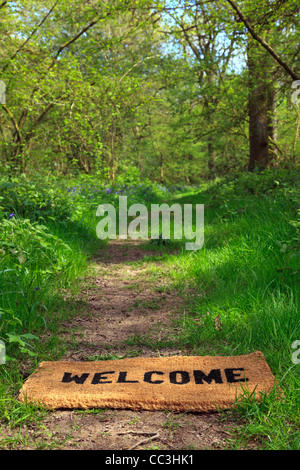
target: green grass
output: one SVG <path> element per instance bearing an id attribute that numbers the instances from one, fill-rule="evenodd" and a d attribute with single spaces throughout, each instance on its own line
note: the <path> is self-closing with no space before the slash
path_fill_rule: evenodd
<path id="1" fill-rule="evenodd" d="M 3 182 L 0 185 L 0 338 L 6 345 L 6 364 L 0 367 L 0 422 L 11 428 L 17 428 L 32 422 L 36 422 L 45 414 L 43 410 L 18 402 L 16 398 L 25 378 L 33 372 L 40 361 L 59 358 L 65 349 L 58 335 L 61 322 L 71 317 L 83 305 L 75 298 L 83 276 L 90 270 L 89 257 L 102 245 L 95 235 L 96 220 L 89 205 L 84 212 L 80 206 L 84 202 L 83 198 L 79 199 L 76 212 L 74 202 L 66 191 L 61 197 L 59 187 L 55 194 L 56 205 L 52 205 L 50 201 L 54 193 L 52 181 L 48 189 L 44 179 L 39 186 L 37 182 L 26 191 L 30 183 L 21 179 L 20 184 Z M 10 437 L 4 436 L 0 439 L 3 446 L 9 445 Z M 9 213 L 14 213 L 15 217 L 9 217 Z M 11 445 L 15 445 L 12 438 Z"/>
<path id="2" fill-rule="evenodd" d="M 191 195 L 181 199 L 182 204 L 186 200 L 205 204 L 205 246 L 198 252 L 188 253 L 183 251 L 180 256 L 169 257 L 168 263 L 174 268 L 170 271 L 174 286 L 185 296 L 186 288 L 195 287 L 195 295 L 191 298 L 190 291 L 186 297 L 186 313 L 180 322 L 181 326 L 180 343 L 197 354 L 246 354 L 259 350 L 263 352 L 285 395 L 285 399 L 279 399 L 276 394 L 266 397 L 262 404 L 257 404 L 248 396 L 239 405 L 235 414 L 246 419 L 243 434 L 238 436 L 236 446 L 241 446 L 255 438 L 263 449 L 295 449 L 300 447 L 299 434 L 300 403 L 299 390 L 300 364 L 292 364 L 292 343 L 300 338 L 299 294 L 300 290 L 299 215 L 299 184 L 286 181 L 284 174 L 280 183 L 276 184 L 274 189 L 262 190 L 262 194 L 253 194 L 256 190 L 257 179 L 253 178 L 253 186 L 243 187 L 243 179 L 237 181 L 232 190 L 232 182 L 206 188 L 197 195 Z M 267 173 L 268 185 L 273 181 Z M 279 177 L 273 175 L 274 180 Z"/>
<path id="3" fill-rule="evenodd" d="M 272 450 L 284 449 L 291 450 L 300 449 L 300 400 L 299 396 L 300 374 L 300 365 L 292 362 L 293 342 L 300 339 L 300 311 L 299 307 L 300 293 L 300 198 L 299 175 L 288 172 L 267 172 L 260 175 L 245 175 L 234 180 L 221 180 L 206 185 L 197 193 L 192 193 L 176 196 L 176 203 L 205 204 L 205 241 L 202 249 L 194 252 L 186 252 L 182 243 L 180 253 L 175 255 L 165 254 L 163 258 L 168 270 L 168 288 L 185 297 L 185 313 L 179 321 L 180 332 L 176 338 L 156 342 L 144 336 L 133 337 L 127 344 L 143 346 L 187 348 L 191 354 L 230 355 L 248 354 L 257 350 L 262 351 L 279 384 L 281 392 L 277 389 L 258 403 L 255 396 L 245 393 L 234 411 L 224 413 L 224 419 L 234 416 L 235 421 L 239 424 L 229 445 L 234 449 L 251 447 Z"/>

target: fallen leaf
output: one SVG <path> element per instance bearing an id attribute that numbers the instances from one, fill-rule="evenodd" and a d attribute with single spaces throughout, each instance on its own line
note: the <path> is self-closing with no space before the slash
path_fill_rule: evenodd
<path id="1" fill-rule="evenodd" d="M 218 330 L 221 329 L 222 325 L 222 323 L 220 319 L 220 315 L 218 315 L 214 320 L 215 324 L 215 328 Z"/>

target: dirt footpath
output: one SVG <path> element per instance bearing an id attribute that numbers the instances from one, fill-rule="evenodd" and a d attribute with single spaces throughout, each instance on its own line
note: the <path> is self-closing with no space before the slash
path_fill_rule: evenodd
<path id="1" fill-rule="evenodd" d="M 66 354 L 60 359 L 80 361 L 121 358 L 127 356 L 152 357 L 178 355 L 188 355 L 188 352 L 168 346 L 177 335 L 176 318 L 183 313 L 183 299 L 175 296 L 168 286 L 164 266 L 159 256 L 155 259 L 149 257 L 159 254 L 159 248 L 132 241 L 112 241 L 94 259 L 96 276 L 84 283 L 80 296 L 86 300 L 88 307 L 86 311 L 81 312 L 72 320 L 62 325 L 61 338 L 68 345 Z M 207 414 L 197 413 L 178 413 L 165 411 L 110 410 L 59 410 L 49 413 L 42 423 L 23 429 L 27 449 L 45 448 L 60 449 L 103 450 L 191 450 L 228 448 L 228 440 L 233 438 L 229 430 L 237 424 L 222 420 L 218 413 Z M 158 340 L 167 347 L 153 347 Z"/>

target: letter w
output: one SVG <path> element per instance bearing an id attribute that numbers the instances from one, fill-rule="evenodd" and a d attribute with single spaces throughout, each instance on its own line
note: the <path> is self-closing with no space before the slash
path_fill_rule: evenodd
<path id="1" fill-rule="evenodd" d="M 67 383 L 69 383 L 73 381 L 77 384 L 82 384 L 86 381 L 87 377 L 91 374 L 87 373 L 83 373 L 80 377 L 78 375 L 74 375 L 73 378 L 71 373 L 65 372 L 63 378 L 62 377 L 62 382 Z"/>

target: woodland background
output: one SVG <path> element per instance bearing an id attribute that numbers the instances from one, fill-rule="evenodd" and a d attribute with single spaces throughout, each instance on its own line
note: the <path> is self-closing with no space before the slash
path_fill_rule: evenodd
<path id="1" fill-rule="evenodd" d="M 1 19 L 0 78 L 6 87 L 6 103 L 0 106 L 0 154 L 2 171 L 28 173 L 34 169 L 64 175 L 81 173 L 98 175 L 101 179 L 114 180 L 119 175 L 129 171 L 162 183 L 185 182 L 193 185 L 201 180 L 247 169 L 274 167 L 286 168 L 299 161 L 300 108 L 292 102 L 293 93 L 297 93 L 292 84 L 299 78 L 299 6 L 296 0 L 243 1 L 238 4 L 228 0 L 151 2 L 147 0 L 100 2 L 96 0 L 70 1 L 25 0 L 21 2 L 5 1 L 0 4 Z"/>

